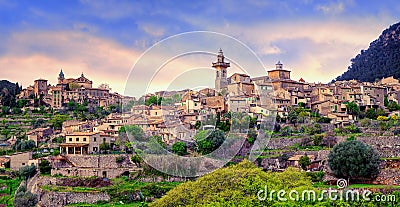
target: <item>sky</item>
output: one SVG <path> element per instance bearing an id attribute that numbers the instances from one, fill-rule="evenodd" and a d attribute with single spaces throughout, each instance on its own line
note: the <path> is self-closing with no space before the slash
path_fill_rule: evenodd
<path id="1" fill-rule="evenodd" d="M 346 0 L 324 1 L 320 0 L 260 1 L 255 0 L 229 1 L 177 1 L 71 0 L 67 1 L 35 0 L 18 1 L 0 0 L 0 78 L 20 83 L 24 87 L 33 84 L 34 79 L 45 78 L 54 86 L 61 68 L 67 78 L 77 78 L 83 73 L 88 78 L 92 80 L 95 87 L 103 83 L 108 83 L 112 90 L 121 94 L 138 96 L 145 92 L 214 86 L 214 73 L 210 64 L 215 61 L 217 52 L 221 47 L 232 66 L 228 71 L 229 75 L 235 72 L 246 72 L 254 76 L 266 75 L 268 69 L 275 68 L 274 64 L 279 60 L 292 72 L 292 79 L 297 80 L 301 78 L 308 82 L 328 82 L 345 72 L 352 58 L 379 36 L 383 30 L 399 21 L 400 5 L 394 0 L 380 1 L 376 0 L 366 1 Z M 210 36 L 189 36 L 192 31 L 210 31 Z M 176 51 L 201 51 L 187 55 L 177 54 Z M 158 47 L 166 47 L 152 53 Z M 257 58 L 248 57 L 251 53 Z M 145 89 L 136 89 L 146 85 Z"/>

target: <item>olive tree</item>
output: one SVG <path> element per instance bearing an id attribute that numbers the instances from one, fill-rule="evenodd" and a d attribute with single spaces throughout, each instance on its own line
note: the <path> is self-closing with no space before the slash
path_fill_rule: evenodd
<path id="1" fill-rule="evenodd" d="M 332 150 L 328 156 L 328 163 L 334 175 L 339 178 L 354 179 L 360 179 L 373 178 L 377 176 L 379 172 L 379 157 L 376 151 L 372 147 L 361 142 L 356 140 L 352 140 L 350 141 L 342 142 L 334 146 L 333 150 Z"/>

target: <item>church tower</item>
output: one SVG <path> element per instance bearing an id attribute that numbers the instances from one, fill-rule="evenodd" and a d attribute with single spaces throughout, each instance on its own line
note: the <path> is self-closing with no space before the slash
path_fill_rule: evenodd
<path id="1" fill-rule="evenodd" d="M 58 84 L 62 84 L 64 80 L 65 79 L 64 74 L 62 70 L 62 68 L 59 74 L 58 80 Z"/>
<path id="2" fill-rule="evenodd" d="M 216 69 L 215 89 L 218 92 L 225 88 L 226 89 L 228 84 L 227 77 L 227 68 L 230 67 L 230 63 L 226 62 L 224 62 L 224 56 L 222 50 L 223 49 L 220 49 L 217 58 L 217 62 L 213 62 L 212 65 L 212 67 Z"/>

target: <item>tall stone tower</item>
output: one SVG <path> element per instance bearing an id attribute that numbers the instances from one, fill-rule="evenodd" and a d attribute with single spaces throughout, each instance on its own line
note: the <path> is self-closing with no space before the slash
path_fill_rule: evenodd
<path id="1" fill-rule="evenodd" d="M 220 49 L 217 58 L 217 62 L 212 63 L 212 67 L 216 69 L 215 89 L 218 93 L 219 92 L 223 89 L 226 89 L 228 84 L 227 77 L 227 68 L 230 67 L 230 63 L 226 62 L 224 62 L 224 56 L 222 50 L 223 49 Z"/>
<path id="2" fill-rule="evenodd" d="M 58 80 L 58 84 L 62 84 L 64 80 L 65 79 L 64 74 L 62 70 L 62 68 L 59 74 Z"/>

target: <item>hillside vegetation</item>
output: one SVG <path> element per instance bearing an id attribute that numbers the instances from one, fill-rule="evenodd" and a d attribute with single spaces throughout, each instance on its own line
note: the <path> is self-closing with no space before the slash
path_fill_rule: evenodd
<path id="1" fill-rule="evenodd" d="M 345 72 L 340 76 L 335 79 L 338 80 L 349 80 L 354 79 L 365 82 L 373 82 L 378 79 L 385 77 L 395 76 L 393 77 L 399 80 L 400 76 L 400 23 L 395 23 L 397 24 L 392 25 L 387 29 L 383 31 L 379 38 L 372 42 L 370 44 L 369 48 L 360 52 L 355 58 L 351 59 L 351 64 L 346 72 Z"/>

